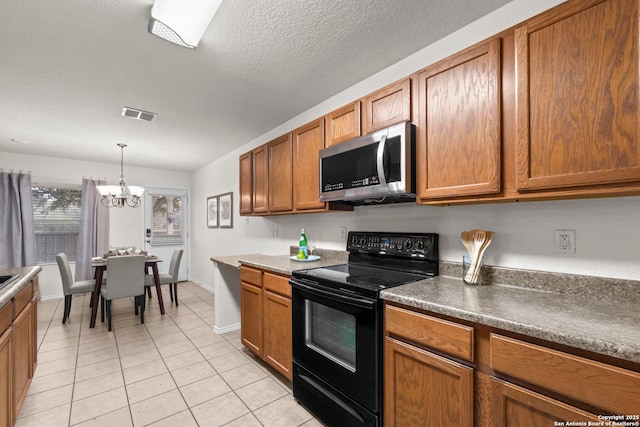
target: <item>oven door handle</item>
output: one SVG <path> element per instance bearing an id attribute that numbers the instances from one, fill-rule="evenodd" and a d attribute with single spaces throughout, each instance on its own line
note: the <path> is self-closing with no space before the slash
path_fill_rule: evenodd
<path id="1" fill-rule="evenodd" d="M 376 301 L 368 298 L 362 298 L 350 296 L 342 294 L 338 295 L 334 293 L 317 287 L 312 287 L 298 282 L 290 282 L 291 286 L 314 295 L 334 301 L 343 303 L 347 303 L 361 308 L 370 309 L 374 309 L 376 305 Z"/>

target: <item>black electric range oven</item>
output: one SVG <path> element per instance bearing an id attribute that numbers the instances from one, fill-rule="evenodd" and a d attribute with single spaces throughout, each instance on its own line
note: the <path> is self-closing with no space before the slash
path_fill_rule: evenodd
<path id="1" fill-rule="evenodd" d="M 378 426 L 382 424 L 382 301 L 379 293 L 385 289 L 438 275 L 438 235 L 431 233 L 415 233 L 349 232 L 347 244 L 349 255 L 348 264 L 294 271 L 290 282 L 292 290 L 293 388 L 293 397 L 329 426 Z"/>

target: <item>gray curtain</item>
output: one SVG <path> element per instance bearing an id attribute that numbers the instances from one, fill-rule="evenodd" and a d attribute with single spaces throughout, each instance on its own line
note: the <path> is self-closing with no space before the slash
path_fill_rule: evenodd
<path id="1" fill-rule="evenodd" d="M 36 266 L 35 233 L 33 211 L 33 202 L 31 182 L 31 175 L 22 173 L 10 173 L 0 172 L 0 268 L 8 268 L 30 266 Z"/>
<path id="2" fill-rule="evenodd" d="M 91 258 L 97 256 L 101 256 L 108 251 L 109 243 L 109 212 L 108 208 L 101 205 L 99 195 L 96 188 L 97 185 L 105 185 L 107 181 L 101 180 L 95 180 L 84 178 L 82 184 L 81 209 L 80 229 L 78 240 L 76 262 L 75 281 L 93 279 L 91 263 Z"/>

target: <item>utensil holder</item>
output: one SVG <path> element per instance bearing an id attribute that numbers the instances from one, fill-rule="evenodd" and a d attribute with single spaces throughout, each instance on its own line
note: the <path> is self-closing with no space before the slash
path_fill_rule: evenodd
<path id="1" fill-rule="evenodd" d="M 482 263 L 482 259 L 479 259 L 474 268 L 469 257 L 467 255 L 463 256 L 462 273 L 462 277 L 465 284 L 472 285 L 484 285 L 484 267 Z"/>

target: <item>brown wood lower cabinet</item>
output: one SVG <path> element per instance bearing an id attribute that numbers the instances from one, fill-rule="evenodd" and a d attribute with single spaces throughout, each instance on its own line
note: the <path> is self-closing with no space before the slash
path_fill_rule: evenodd
<path id="1" fill-rule="evenodd" d="M 561 402 L 518 386 L 496 379 L 492 379 L 492 399 L 495 406 L 494 423 L 495 427 L 526 427 L 555 426 L 554 422 L 581 421 L 602 421 L 595 415 Z"/>
<path id="2" fill-rule="evenodd" d="M 33 328 L 32 321 L 31 303 L 30 302 L 14 320 L 13 325 L 13 385 L 14 403 L 17 414 L 26 396 L 29 384 L 32 377 L 32 338 L 31 336 Z"/>
<path id="3" fill-rule="evenodd" d="M 0 427 L 6 427 L 13 426 L 16 418 L 22 406 L 35 371 L 37 346 L 37 312 L 38 287 L 36 277 L 19 291 L 11 301 L 0 309 Z"/>
<path id="4" fill-rule="evenodd" d="M 265 328 L 264 329 L 264 357 L 265 361 L 290 380 L 292 379 L 292 351 L 291 338 L 292 340 L 291 298 L 276 294 L 265 289 L 263 301 L 264 319 Z"/>
<path id="5" fill-rule="evenodd" d="M 289 276 L 280 275 L 243 265 L 240 270 L 241 284 L 241 337 L 243 345 L 283 375 L 290 381 L 292 380 L 292 369 L 291 294 L 289 283 Z"/>
<path id="6" fill-rule="evenodd" d="M 598 415 L 613 414 L 628 416 L 638 415 L 640 407 L 640 364 L 621 360 L 461 320 L 421 310 L 385 302 L 384 404 L 385 426 L 426 426 L 529 427 L 565 425 L 569 422 L 603 421 Z"/>
<path id="7" fill-rule="evenodd" d="M 33 280 L 33 294 L 31 302 L 32 321 L 31 342 L 31 359 L 32 367 L 31 371 L 33 377 L 37 366 L 37 342 L 38 336 L 37 331 L 38 319 L 38 315 L 37 304 L 40 297 L 39 285 L 37 280 Z"/>
<path id="8" fill-rule="evenodd" d="M 3 333 L 0 332 L 0 427 L 8 427 L 13 425 L 13 405 L 12 382 L 12 371 L 11 367 L 12 353 L 12 329 L 10 328 Z"/>
<path id="9" fill-rule="evenodd" d="M 473 369 L 464 365 L 394 339 L 387 337 L 385 341 L 385 426 L 460 426 L 473 426 Z"/>
<path id="10" fill-rule="evenodd" d="M 241 284 L 241 336 L 242 342 L 247 348 L 260 357 L 262 357 L 262 352 L 263 348 L 262 341 L 263 337 L 262 332 L 263 327 L 262 320 L 262 288 L 243 282 Z"/>

